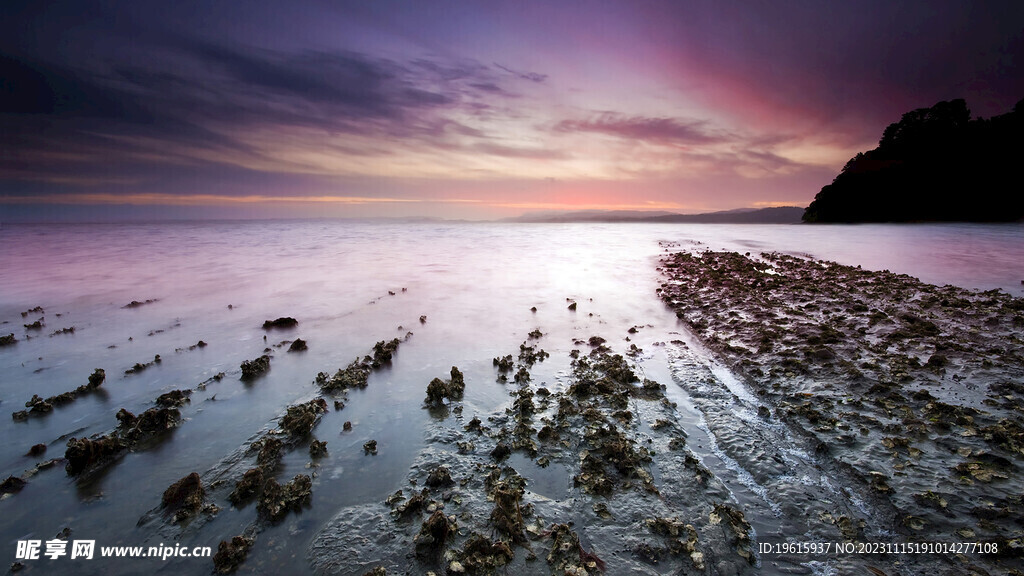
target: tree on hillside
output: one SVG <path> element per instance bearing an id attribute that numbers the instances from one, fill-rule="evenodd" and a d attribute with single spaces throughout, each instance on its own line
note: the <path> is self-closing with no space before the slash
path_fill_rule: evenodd
<path id="1" fill-rule="evenodd" d="M 972 119 L 965 100 L 957 99 L 905 113 L 898 122 L 888 125 L 875 149 L 855 155 L 830 184 L 824 186 L 804 212 L 804 222 L 997 221 L 1014 221 L 1024 218 L 1024 197 L 1017 168 L 1024 161 L 1023 100 L 1009 113 L 989 119 Z"/>

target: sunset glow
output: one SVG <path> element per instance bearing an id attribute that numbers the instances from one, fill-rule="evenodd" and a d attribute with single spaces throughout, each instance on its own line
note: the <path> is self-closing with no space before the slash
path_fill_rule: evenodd
<path id="1" fill-rule="evenodd" d="M 189 217 L 228 216 L 236 205 L 290 204 L 292 216 L 322 216 L 319 205 L 333 205 L 332 216 L 389 216 L 396 204 L 408 204 L 401 214 L 483 219 L 514 215 L 523 210 L 573 207 L 698 211 L 777 205 L 806 205 L 854 153 L 874 146 L 883 128 L 908 109 L 955 97 L 968 98 L 978 115 L 1001 114 L 1024 95 L 1020 9 L 1013 2 L 979 11 L 957 2 L 896 8 L 864 1 L 855 6 L 723 8 L 713 3 L 607 2 L 598 9 L 587 3 L 460 3 L 346 2 L 286 9 L 271 3 L 252 3 L 243 10 L 224 4 L 169 6 L 117 2 L 100 8 L 82 8 L 77 2 L 6 7 L 0 28 L 0 61 L 4 74 L 0 207 L 11 218 L 75 217 L 76 206 L 105 206 L 113 217 L 121 205 L 177 206 Z"/>

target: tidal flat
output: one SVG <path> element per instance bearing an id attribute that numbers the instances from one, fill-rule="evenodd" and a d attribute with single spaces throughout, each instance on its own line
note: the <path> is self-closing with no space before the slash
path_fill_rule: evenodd
<path id="1" fill-rule="evenodd" d="M 177 573 L 420 574 L 426 573 L 621 574 L 1000 574 L 1020 571 L 1024 305 L 1018 295 L 1019 229 L 1003 227 L 850 227 L 380 224 L 263 222 L 7 230 L 0 310 L 0 400 L 4 489 L 0 540 L 25 573 L 126 574 L 152 569 Z M 204 558 L 16 559 L 18 540 L 95 538 L 98 546 L 209 546 Z M 786 542 L 985 542 L 999 545 L 995 554 L 766 553 L 762 545 Z M 978 244 L 1002 248 L 946 271 L 930 266 L 917 244 L 891 244 L 902 234 L 923 235 L 950 255 L 970 253 Z M 901 246 L 887 256 L 864 248 Z M 930 280 L 884 271 L 888 265 Z M 944 272 L 955 285 L 935 286 Z"/>
<path id="2" fill-rule="evenodd" d="M 752 390 L 762 404 L 757 417 L 777 420 L 803 436 L 812 447 L 821 468 L 831 471 L 849 492 L 867 504 L 859 515 L 849 516 L 825 507 L 814 511 L 821 520 L 835 524 L 838 539 L 857 540 L 872 532 L 911 542 L 976 541 L 996 543 L 1000 552 L 974 559 L 963 555 L 940 559 L 964 573 L 1016 571 L 1024 555 L 1021 465 L 1024 448 L 1024 301 L 997 290 L 975 291 L 926 284 L 910 276 L 775 253 L 750 254 L 693 250 L 666 256 L 661 263 L 666 280 L 658 291 L 699 340 L 725 362 Z M 747 466 L 761 484 L 774 482 L 788 473 L 762 457 Z M 894 556 L 883 562 L 907 567 L 919 559 Z"/>

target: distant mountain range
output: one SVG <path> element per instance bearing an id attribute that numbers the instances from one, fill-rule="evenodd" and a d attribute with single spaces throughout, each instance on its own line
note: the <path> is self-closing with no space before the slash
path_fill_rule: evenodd
<path id="1" fill-rule="evenodd" d="M 611 211 L 589 210 L 558 212 L 531 213 L 516 217 L 504 219 L 503 221 L 535 223 L 607 222 L 694 223 L 763 224 L 791 224 L 800 223 L 805 209 L 802 207 L 789 206 L 758 209 L 742 209 L 696 214 L 681 214 L 662 211 Z"/>

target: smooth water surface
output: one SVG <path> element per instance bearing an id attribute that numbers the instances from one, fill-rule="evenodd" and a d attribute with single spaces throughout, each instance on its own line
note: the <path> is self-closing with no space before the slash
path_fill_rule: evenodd
<path id="1" fill-rule="evenodd" d="M 254 521 L 253 505 L 237 510 L 220 501 L 221 512 L 203 527 L 172 534 L 136 526 L 141 516 L 158 506 L 165 487 L 194 470 L 201 474 L 224 467 L 246 442 L 273 426 L 287 405 L 314 397 L 317 372 L 332 372 L 370 351 L 374 343 L 412 333 L 389 368 L 373 374 L 367 389 L 350 392 L 345 409 L 328 413 L 313 434 L 328 443 L 329 455 L 316 471 L 312 507 L 270 529 L 244 566 L 247 571 L 304 570 L 304 550 L 319 526 L 345 506 L 382 500 L 401 485 L 424 440 L 422 430 L 434 415 L 421 407 L 427 382 L 457 366 L 466 374 L 465 414 L 490 414 L 510 401 L 506 388 L 496 383 L 491 358 L 516 353 L 532 329 L 544 332 L 539 345 L 553 354 L 551 361 L 538 365 L 533 378 L 554 387 L 565 378 L 574 340 L 603 334 L 617 353 L 628 345 L 618 337 L 632 326 L 644 326 L 633 342 L 645 350 L 640 367 L 651 374 L 668 374 L 669 359 L 653 344 L 678 338 L 682 329 L 657 296 L 659 241 L 675 242 L 688 249 L 725 249 L 743 252 L 782 251 L 914 275 L 927 282 L 1022 293 L 1024 274 L 1024 227 L 1019 225 L 811 226 L 601 224 L 412 223 L 331 221 L 249 221 L 107 225 L 3 225 L 0 237 L 0 334 L 14 334 L 19 342 L 0 351 L 0 476 L 19 475 L 42 459 L 62 457 L 67 438 L 110 432 L 119 408 L 142 413 L 163 391 L 196 386 L 222 371 L 227 377 L 195 392 L 182 411 L 185 422 L 156 445 L 132 452 L 85 483 L 65 475 L 62 465 L 38 472 L 21 492 L 0 501 L 0 554 L 13 561 L 18 539 L 49 539 L 65 528 L 100 545 L 154 545 L 170 543 L 215 547 Z M 207 573 L 210 560 L 74 562 L 66 559 L 38 561 L 43 571 L 128 573 L 151 569 Z M 22 423 L 9 417 L 35 394 L 45 398 L 83 385 L 94 368 L 105 368 L 108 378 L 99 392 Z M 268 347 L 273 355 L 270 373 L 252 383 L 240 382 L 240 362 L 261 356 Z M 309 471 L 304 449 L 287 454 L 277 477 L 284 480 Z M 263 331 L 262 322 L 282 316 L 297 317 L 300 326 L 288 331 Z M 294 354 L 274 345 L 299 337 L 309 341 L 309 351 Z M 124 371 L 159 354 L 163 361 L 135 375 Z M 371 437 L 379 442 L 379 455 L 365 456 L 361 444 Z M 49 446 L 43 458 L 24 455 L 37 442 Z M 41 331 L 22 327 L 42 317 Z M 147 299 L 156 301 L 133 309 L 124 305 Z M 345 420 L 353 423 L 353 431 L 342 433 Z M 20 315 L 39 305 L 45 312 Z M 74 334 L 50 334 L 73 326 Z M 189 350 L 201 339 L 209 346 Z M 543 489 L 559 493 L 557 482 Z"/>

